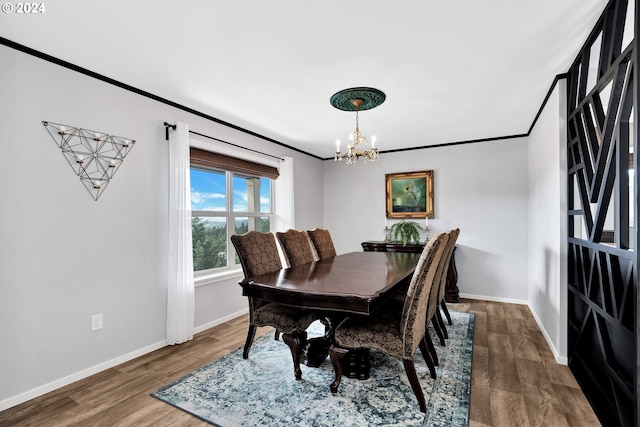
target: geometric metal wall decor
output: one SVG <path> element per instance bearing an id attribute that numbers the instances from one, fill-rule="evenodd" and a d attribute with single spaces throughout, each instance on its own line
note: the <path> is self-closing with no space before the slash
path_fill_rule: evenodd
<path id="1" fill-rule="evenodd" d="M 611 0 L 568 74 L 567 94 L 568 116 L 567 154 L 568 252 L 568 336 L 569 366 L 603 425 L 608 426 L 634 426 L 638 425 L 638 302 L 638 252 L 637 201 L 638 177 L 636 140 L 637 136 L 637 58 L 634 19 L 637 9 L 636 0 Z"/>
<path id="2" fill-rule="evenodd" d="M 71 167 L 92 196 L 97 201 L 135 143 L 135 140 L 110 135 L 100 132 L 44 121 L 43 124 L 62 152 Z"/>

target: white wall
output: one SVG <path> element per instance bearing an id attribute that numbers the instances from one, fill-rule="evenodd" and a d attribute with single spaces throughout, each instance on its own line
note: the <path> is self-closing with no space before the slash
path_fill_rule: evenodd
<path id="1" fill-rule="evenodd" d="M 296 187 L 295 192 L 297 226 L 304 228 L 322 225 L 322 161 L 248 135 L 0 45 L 0 143 L 3 163 L 0 170 L 0 395 L 1 410 L 163 345 L 165 340 L 168 159 L 163 122 L 183 121 L 196 131 L 277 156 L 294 157 Z M 136 144 L 99 200 L 95 202 L 75 175 L 42 124 L 42 120 L 91 129 L 134 139 Z M 235 279 L 196 288 L 196 327 L 213 324 L 246 309 L 246 301 Z M 97 313 L 104 314 L 104 330 L 90 332 L 90 316 Z"/>
<path id="2" fill-rule="evenodd" d="M 331 231 L 338 253 L 362 250 L 360 243 L 367 240 L 382 240 L 385 216 L 385 174 L 434 169 L 434 196 L 435 218 L 429 221 L 431 235 L 455 227 L 461 228 L 455 256 L 459 275 L 458 285 L 462 296 L 525 303 L 528 297 L 527 260 L 528 199 L 527 192 L 527 138 L 510 139 L 383 154 L 378 162 L 348 166 L 344 162 L 324 161 L 324 225 Z M 379 141 L 379 148 L 384 151 L 384 141 Z"/>
<path id="3" fill-rule="evenodd" d="M 558 362 L 567 364 L 567 321 L 566 317 L 567 291 L 566 196 L 566 133 L 566 79 L 561 79 L 556 85 L 529 137 L 529 297 L 529 305 L 541 328 Z"/>

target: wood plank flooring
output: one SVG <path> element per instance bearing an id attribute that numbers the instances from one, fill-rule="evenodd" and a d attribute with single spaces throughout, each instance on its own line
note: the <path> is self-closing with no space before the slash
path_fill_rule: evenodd
<path id="1" fill-rule="evenodd" d="M 449 304 L 449 309 L 476 313 L 474 348 L 473 353 L 470 427 L 499 426 L 553 426 L 601 426 L 567 366 L 557 364 L 528 307 L 519 305 L 469 300 L 463 300 L 457 304 Z M 191 342 L 176 346 L 169 346 L 14 407 L 0 413 L 0 426 L 210 426 L 204 422 L 150 396 L 151 392 L 169 383 L 242 345 L 246 336 L 247 318 L 243 316 L 198 334 Z M 272 333 L 270 328 L 261 328 L 257 334 Z"/>

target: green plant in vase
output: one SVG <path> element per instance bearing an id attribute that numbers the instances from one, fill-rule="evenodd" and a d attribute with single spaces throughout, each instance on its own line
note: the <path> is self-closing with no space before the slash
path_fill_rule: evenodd
<path id="1" fill-rule="evenodd" d="M 418 244 L 420 240 L 420 232 L 425 231 L 417 222 L 413 221 L 407 221 L 403 219 L 399 222 L 391 226 L 390 231 L 390 237 L 393 242 L 401 242 L 403 246 L 411 243 Z"/>

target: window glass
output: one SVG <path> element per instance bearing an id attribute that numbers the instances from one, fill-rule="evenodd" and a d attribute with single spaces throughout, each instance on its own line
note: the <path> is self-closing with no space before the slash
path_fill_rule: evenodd
<path id="1" fill-rule="evenodd" d="M 191 187 L 191 207 L 193 211 L 226 211 L 226 179 L 225 172 L 217 171 L 206 171 L 192 168 L 190 173 Z"/>
<path id="2" fill-rule="evenodd" d="M 200 217 L 194 216 L 192 219 L 192 233 L 193 255 L 194 271 L 204 270 L 214 268 L 227 266 L 227 227 L 226 218 L 222 217 Z"/>
<path id="3" fill-rule="evenodd" d="M 233 174 L 233 186 L 234 190 L 233 195 L 234 200 L 233 207 L 233 212 L 271 212 L 271 179 L 262 177 L 254 177 L 237 174 Z"/>
<path id="4" fill-rule="evenodd" d="M 262 177 L 264 178 L 260 178 L 261 182 L 260 193 L 260 212 L 264 213 L 268 213 L 272 212 L 271 205 L 272 200 L 271 193 L 271 179 Z"/>
<path id="5" fill-rule="evenodd" d="M 231 234 L 241 234 L 251 231 L 271 232 L 272 222 L 272 179 L 246 175 L 219 170 L 208 170 L 202 167 L 191 167 L 191 176 L 192 239 L 193 243 L 194 271 L 204 272 L 214 269 L 233 267 L 240 264 L 230 241 Z"/>

